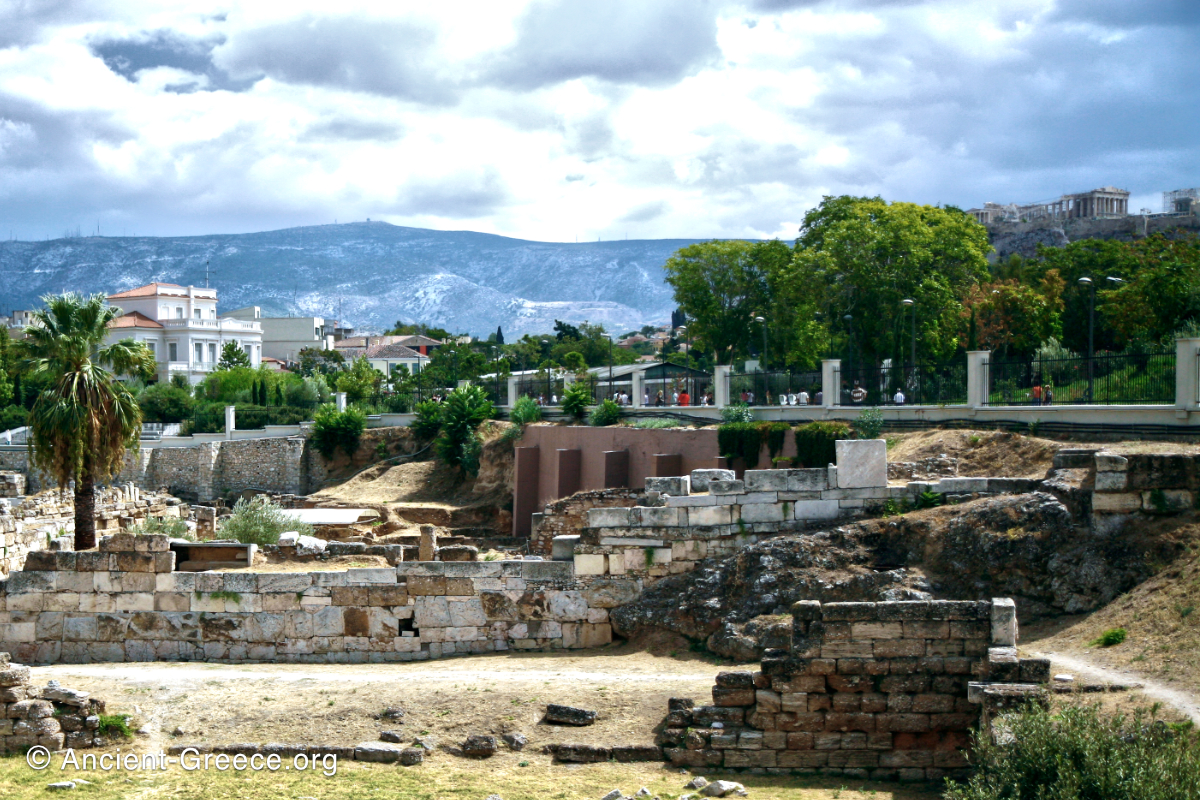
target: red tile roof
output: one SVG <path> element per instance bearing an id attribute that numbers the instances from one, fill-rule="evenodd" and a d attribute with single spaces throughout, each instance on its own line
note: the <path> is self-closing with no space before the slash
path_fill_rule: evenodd
<path id="1" fill-rule="evenodd" d="M 160 329 L 165 326 L 141 313 L 136 311 L 131 313 L 127 313 L 111 321 L 108 326 L 110 329 L 125 328 L 156 328 Z"/>
<path id="2" fill-rule="evenodd" d="M 177 284 L 161 283 L 156 282 L 147 285 L 109 295 L 108 299 L 134 298 L 141 297 L 148 297 L 158 295 L 160 287 L 175 288 L 180 289 L 185 288 Z"/>

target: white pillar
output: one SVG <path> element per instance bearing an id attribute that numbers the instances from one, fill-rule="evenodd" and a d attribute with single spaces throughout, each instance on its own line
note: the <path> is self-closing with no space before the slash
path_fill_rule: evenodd
<path id="1" fill-rule="evenodd" d="M 518 399 L 518 378 L 510 376 L 507 380 L 507 404 L 510 409 L 515 406 Z"/>
<path id="2" fill-rule="evenodd" d="M 832 408 L 840 404 L 840 359 L 828 359 L 822 361 L 822 387 L 823 399 L 822 406 L 826 408 Z"/>
<path id="3" fill-rule="evenodd" d="M 979 408 L 987 405 L 989 393 L 988 365 L 990 361 L 990 351 L 968 351 L 967 356 L 967 406 L 971 408 Z"/>
<path id="4" fill-rule="evenodd" d="M 334 394 L 336 409 L 339 412 L 344 412 L 347 407 L 347 393 L 343 392 L 338 392 Z"/>
<path id="5" fill-rule="evenodd" d="M 729 405 L 730 401 L 730 377 L 731 367 L 728 365 L 717 365 L 714 371 L 714 405 L 718 408 L 723 408 Z"/>
<path id="6" fill-rule="evenodd" d="M 225 407 L 225 431 L 227 440 L 233 439 L 233 433 L 236 429 L 236 407 L 231 405 Z"/>
<path id="7" fill-rule="evenodd" d="M 1200 367 L 1200 338 L 1181 338 L 1176 340 L 1176 381 L 1175 404 L 1177 411 L 1196 411 L 1200 406 L 1200 376 L 1197 371 Z"/>
<path id="8" fill-rule="evenodd" d="M 631 373 L 631 395 L 630 400 L 632 408 L 640 408 L 643 406 L 644 376 L 643 372 L 640 371 Z"/>

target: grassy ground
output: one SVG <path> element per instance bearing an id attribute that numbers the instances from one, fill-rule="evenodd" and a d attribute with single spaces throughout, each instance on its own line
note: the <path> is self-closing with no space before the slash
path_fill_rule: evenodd
<path id="1" fill-rule="evenodd" d="M 217 770 L 186 772 L 176 766 L 156 772 L 59 771 L 61 756 L 54 756 L 51 769 L 35 773 L 20 756 L 0 758 L 0 797 L 10 800 L 47 796 L 47 783 L 80 778 L 91 782 L 68 795 L 106 800 L 118 798 L 186 798 L 190 800 L 267 800 L 271 798 L 320 798 L 324 800 L 381 797 L 409 800 L 481 800 L 494 793 L 507 800 L 595 800 L 616 787 L 629 796 L 643 786 L 665 800 L 690 792 L 682 787 L 692 777 L 656 764 L 552 765 L 543 757 L 522 768 L 516 755 L 482 762 L 470 762 L 435 753 L 427 763 L 416 767 L 351 763 L 339 765 L 331 778 L 318 773 Z M 935 800 L 941 793 L 933 787 L 794 777 L 737 775 L 725 777 L 745 784 L 753 800 Z"/>

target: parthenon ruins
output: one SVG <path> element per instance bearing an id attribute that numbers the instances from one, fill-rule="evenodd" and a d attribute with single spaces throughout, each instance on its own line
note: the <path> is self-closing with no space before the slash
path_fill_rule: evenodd
<path id="1" fill-rule="evenodd" d="M 977 208 L 967 211 L 983 224 L 1004 221 L 1027 221 L 1036 219 L 1111 218 L 1128 216 L 1128 205 L 1129 191 L 1111 187 L 1102 187 L 1091 191 L 1065 195 L 1054 201 L 1026 204 L 1009 204 L 985 203 L 982 209 Z"/>

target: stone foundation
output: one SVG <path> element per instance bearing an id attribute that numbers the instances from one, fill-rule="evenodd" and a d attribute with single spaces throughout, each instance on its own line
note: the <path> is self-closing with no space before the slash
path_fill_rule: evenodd
<path id="1" fill-rule="evenodd" d="M 54 752 L 65 748 L 80 749 L 104 746 L 99 731 L 100 723 L 99 714 L 104 712 L 104 703 L 92 698 L 86 693 L 63 688 L 52 680 L 48 686 L 39 689 L 30 683 L 30 672 L 27 666 L 11 663 L 9 653 L 0 652 L 0 754 L 22 752 L 38 745 Z"/>

